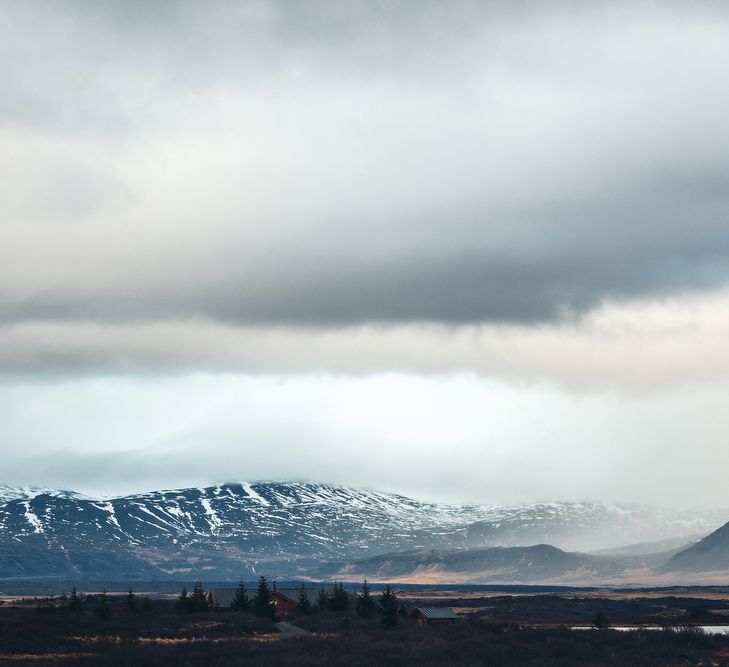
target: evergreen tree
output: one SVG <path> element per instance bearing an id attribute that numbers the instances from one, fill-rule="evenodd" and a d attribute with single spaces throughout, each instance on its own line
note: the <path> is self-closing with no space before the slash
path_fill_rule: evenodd
<path id="1" fill-rule="evenodd" d="M 130 611 L 135 612 L 138 610 L 137 603 L 137 598 L 133 591 L 131 586 L 127 595 L 125 601 L 127 607 Z"/>
<path id="2" fill-rule="evenodd" d="M 241 580 L 234 597 L 231 606 L 232 609 L 240 611 L 248 609 L 250 605 L 250 600 L 245 585 L 242 580 Z"/>
<path id="3" fill-rule="evenodd" d="M 329 597 L 323 585 L 318 592 L 317 599 L 317 607 L 319 611 L 324 611 L 328 607 Z"/>
<path id="4" fill-rule="evenodd" d="M 384 587 L 383 593 L 379 597 L 381 612 L 381 619 L 383 627 L 388 628 L 397 625 L 398 621 L 398 606 L 399 606 L 396 594 L 389 584 Z"/>
<path id="5" fill-rule="evenodd" d="M 347 611 L 349 608 L 350 600 L 350 596 L 345 590 L 342 582 L 336 582 L 329 596 L 329 608 L 333 611 Z"/>
<path id="6" fill-rule="evenodd" d="M 188 597 L 188 603 L 187 607 L 189 612 L 204 611 L 209 608 L 209 602 L 202 585 L 200 582 L 196 582 L 194 586 L 192 594 Z"/>
<path id="7" fill-rule="evenodd" d="M 359 593 L 357 597 L 355 609 L 358 616 L 365 618 L 371 617 L 374 614 L 376 605 L 370 593 L 370 589 L 366 580 L 363 583 L 361 592 Z"/>
<path id="8" fill-rule="evenodd" d="M 299 591 L 298 598 L 298 609 L 301 613 L 305 614 L 309 614 L 311 611 L 311 604 L 303 582 L 302 583 Z"/>
<path id="9" fill-rule="evenodd" d="M 152 602 L 148 595 L 143 598 L 142 605 L 142 610 L 145 612 L 151 612 L 153 607 L 152 606 Z"/>
<path id="10" fill-rule="evenodd" d="M 108 598 L 107 593 L 105 588 L 103 590 L 94 609 L 94 613 L 101 619 L 108 620 L 111 616 L 111 607 Z"/>
<path id="11" fill-rule="evenodd" d="M 271 600 L 271 592 L 269 588 L 267 580 L 265 576 L 261 576 L 259 579 L 256 595 L 253 599 L 253 607 L 255 615 L 259 617 L 275 618 L 275 606 Z"/>
<path id="12" fill-rule="evenodd" d="M 68 599 L 67 609 L 72 612 L 79 613 L 83 611 L 83 607 L 80 595 L 77 592 L 76 587 L 73 587 L 72 591 Z"/>
<path id="13" fill-rule="evenodd" d="M 189 601 L 189 597 L 187 589 L 185 585 L 183 585 L 181 592 L 177 600 L 177 607 L 183 609 L 187 609 Z"/>

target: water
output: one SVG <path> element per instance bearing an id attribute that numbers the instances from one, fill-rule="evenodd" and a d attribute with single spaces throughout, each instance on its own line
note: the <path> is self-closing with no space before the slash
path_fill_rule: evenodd
<path id="1" fill-rule="evenodd" d="M 718 635 L 722 634 L 729 635 L 729 625 L 700 625 L 696 626 L 684 626 L 703 630 L 706 634 Z M 639 630 L 658 631 L 665 629 L 660 626 L 611 626 L 606 629 L 622 631 L 635 631 Z M 573 626 L 569 629 L 576 630 L 589 630 L 593 629 L 592 626 Z M 675 628 L 677 631 L 681 629 L 681 625 Z"/>

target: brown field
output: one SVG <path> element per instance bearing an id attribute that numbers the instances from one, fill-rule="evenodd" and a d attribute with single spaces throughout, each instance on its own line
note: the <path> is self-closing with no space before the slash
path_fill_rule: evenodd
<path id="1" fill-rule="evenodd" d="M 654 665 L 729 664 L 729 637 L 708 635 L 691 628 L 701 624 L 716 625 L 729 620 L 729 592 L 678 588 L 665 591 L 562 591 L 555 593 L 517 593 L 431 590 L 401 591 L 397 594 L 404 607 L 397 627 L 383 629 L 379 618 L 361 619 L 352 611 L 294 614 L 288 621 L 312 633 L 304 637 L 282 640 L 273 621 L 254 617 L 250 612 L 211 610 L 191 613 L 177 608 L 170 596 L 154 598 L 152 611 L 132 611 L 125 606 L 123 595 L 111 596 L 110 618 L 103 619 L 93 612 L 98 601 L 91 595 L 79 614 L 43 601 L 7 596 L 0 608 L 0 664 L 7 665 L 72 664 L 77 665 L 249 665 L 319 667 L 345 664 L 351 667 L 433 667 L 445 665 Z M 455 625 L 419 626 L 408 615 L 416 605 L 447 605 L 459 611 L 463 619 Z M 666 626 L 662 631 L 617 632 L 609 629 L 578 632 L 564 626 L 589 626 L 598 611 L 612 624 L 624 626 Z"/>

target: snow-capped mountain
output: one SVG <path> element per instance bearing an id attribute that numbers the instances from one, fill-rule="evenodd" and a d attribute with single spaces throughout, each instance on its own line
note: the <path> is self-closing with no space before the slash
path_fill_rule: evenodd
<path id="1" fill-rule="evenodd" d="M 491 546 L 515 546 L 546 543 L 569 549 L 598 549 L 629 543 L 709 532 L 726 521 L 727 512 L 678 513 L 654 508 L 577 503 L 553 503 L 515 506 L 468 506 L 425 503 L 395 494 L 309 483 L 258 482 L 216 485 L 212 487 L 153 492 L 108 499 L 91 498 L 68 491 L 0 487 L 0 577 L 75 575 L 94 576 L 235 578 L 263 570 L 274 576 L 306 574 L 325 562 L 420 548 L 465 548 Z"/>
<path id="2" fill-rule="evenodd" d="M 5 485 L 0 485 L 0 504 L 14 500 L 24 500 L 33 498 L 40 495 L 47 495 L 53 497 L 66 498 L 70 498 L 74 497 L 78 498 L 85 497 L 80 494 L 71 491 L 33 487 L 16 487 Z"/>

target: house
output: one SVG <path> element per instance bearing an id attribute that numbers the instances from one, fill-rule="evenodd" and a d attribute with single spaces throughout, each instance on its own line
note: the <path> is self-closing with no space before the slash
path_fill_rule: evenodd
<path id="1" fill-rule="evenodd" d="M 277 616 L 282 616 L 292 612 L 298 605 L 300 592 L 301 588 L 285 588 L 279 589 L 274 581 L 273 583 L 273 589 L 270 595 L 271 601 L 275 606 Z M 232 588 L 228 589 L 212 589 L 209 594 L 212 606 L 224 608 L 231 607 L 236 594 L 236 589 Z M 312 607 L 316 604 L 318 592 L 318 589 L 305 589 L 306 594 Z M 248 591 L 251 597 L 255 594 L 255 590 L 253 589 Z"/>
<path id="2" fill-rule="evenodd" d="M 211 605 L 217 607 L 222 607 L 224 608 L 231 607 L 236 594 L 236 589 L 231 588 L 229 589 L 211 589 L 209 593 L 211 601 Z"/>
<path id="3" fill-rule="evenodd" d="M 281 588 L 274 585 L 274 592 L 278 593 L 289 600 L 294 602 L 294 604 L 298 607 L 301 588 Z M 309 604 L 312 608 L 316 606 L 318 601 L 319 588 L 305 588 L 304 592 L 307 597 Z"/>
<path id="4" fill-rule="evenodd" d="M 459 619 L 458 615 L 451 609 L 446 607 L 421 607 L 415 609 L 413 616 L 416 620 L 418 624 L 449 624 L 456 623 Z"/>
<path id="5" fill-rule="evenodd" d="M 297 595 L 291 596 L 283 592 L 285 590 L 290 593 L 287 589 L 278 590 L 275 581 L 273 585 L 273 590 L 270 595 L 271 600 L 275 606 L 275 612 L 277 616 L 283 616 L 292 612 L 297 607 Z"/>

